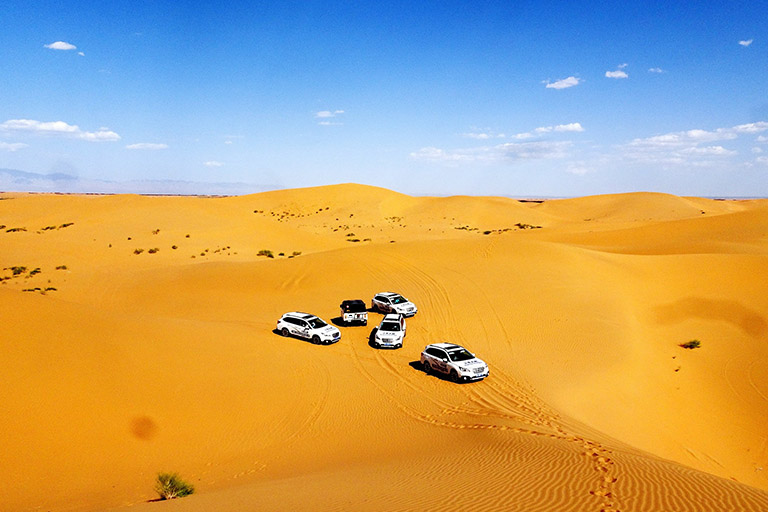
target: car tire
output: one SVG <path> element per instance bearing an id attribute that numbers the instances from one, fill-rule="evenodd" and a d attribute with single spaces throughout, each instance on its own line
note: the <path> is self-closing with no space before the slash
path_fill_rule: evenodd
<path id="1" fill-rule="evenodd" d="M 450 375 L 451 380 L 454 382 L 458 383 L 459 381 L 459 376 L 456 370 L 451 370 Z"/>
<path id="2" fill-rule="evenodd" d="M 428 360 L 424 360 L 422 364 L 422 367 L 425 373 L 427 374 L 431 374 L 432 370 Z"/>
<path id="3" fill-rule="evenodd" d="M 283 327 L 281 331 L 281 335 L 284 337 L 289 337 L 290 335 L 290 334 L 287 328 Z"/>
<path id="4" fill-rule="evenodd" d="M 319 336 L 315 335 L 311 338 L 311 342 L 314 344 L 320 344 L 320 340 Z"/>

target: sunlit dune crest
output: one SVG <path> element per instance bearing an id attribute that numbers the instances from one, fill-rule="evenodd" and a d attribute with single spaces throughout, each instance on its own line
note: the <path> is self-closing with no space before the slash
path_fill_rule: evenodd
<path id="1" fill-rule="evenodd" d="M 768 510 L 768 280 L 768 200 L 728 201 L 639 193 L 528 202 L 498 197 L 413 197 L 374 187 L 347 184 L 234 197 L 175 197 L 0 194 L 0 365 L 2 510 L 187 510 L 363 510 L 676 511 Z M 341 326 L 341 341 L 325 347 L 275 333 L 277 318 L 289 311 L 308 311 L 332 323 L 343 299 L 370 299 L 382 291 L 397 291 L 418 305 L 401 350 L 376 350 L 368 341 L 382 314 L 370 312 L 368 326 Z M 422 371 L 418 360 L 425 345 L 440 342 L 461 343 L 489 364 L 489 378 L 461 385 Z M 194 495 L 161 505 L 152 487 L 158 472 L 176 472 L 196 487 Z M 695 339 L 699 348 L 681 347 Z"/>

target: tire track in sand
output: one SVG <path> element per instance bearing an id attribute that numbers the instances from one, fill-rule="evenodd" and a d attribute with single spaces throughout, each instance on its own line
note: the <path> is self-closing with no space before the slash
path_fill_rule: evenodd
<path id="1" fill-rule="evenodd" d="M 352 347 L 355 363 L 365 378 L 375 385 L 388 400 L 411 418 L 444 428 L 459 429 L 480 429 L 512 432 L 554 438 L 577 446 L 582 456 L 582 462 L 592 468 L 594 476 L 589 493 L 600 501 L 600 512 L 620 512 L 615 486 L 618 479 L 613 452 L 604 445 L 572 431 L 564 425 L 559 416 L 537 397 L 531 388 L 496 368 L 488 381 L 473 385 L 461 403 L 435 399 L 433 389 L 429 388 L 424 380 L 414 381 L 414 376 L 423 377 L 423 374 L 402 370 L 378 352 L 375 357 L 378 369 L 384 371 L 384 375 L 376 375 L 361 362 L 356 348 Z M 447 331 L 462 344 L 461 328 L 449 313 L 453 307 L 448 290 L 428 273 L 399 255 L 386 254 L 385 261 L 386 274 L 370 263 L 371 273 L 380 275 L 408 290 L 418 294 L 421 320 L 428 335 L 435 331 L 438 335 Z M 493 329 L 502 331 L 505 342 L 510 345 L 510 338 L 503 320 L 482 287 L 462 273 L 455 271 L 452 284 L 461 283 L 473 297 L 481 296 L 484 303 L 472 305 L 481 324 L 486 345 Z M 393 379 L 409 388 L 411 395 L 416 394 L 432 404 L 438 411 L 431 413 L 422 413 L 418 405 L 406 403 L 408 397 L 391 389 L 379 379 Z"/>

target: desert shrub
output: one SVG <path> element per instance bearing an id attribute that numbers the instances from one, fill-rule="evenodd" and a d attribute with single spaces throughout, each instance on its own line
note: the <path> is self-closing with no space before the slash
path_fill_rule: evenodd
<path id="1" fill-rule="evenodd" d="M 489 235 L 493 232 L 489 230 L 487 230 L 482 233 L 485 235 Z"/>
<path id="2" fill-rule="evenodd" d="M 140 254 L 145 250 L 141 248 L 138 248 L 134 250 L 134 254 L 138 255 L 139 254 Z"/>
<path id="3" fill-rule="evenodd" d="M 41 269 L 39 267 L 30 271 L 29 274 L 30 277 L 35 275 L 41 273 Z"/>
<path id="4" fill-rule="evenodd" d="M 69 268 L 65 265 L 60 265 L 56 267 L 56 270 L 66 270 Z"/>
<path id="5" fill-rule="evenodd" d="M 298 256 L 302 254 L 301 251 L 293 251 L 292 256 Z"/>
<path id="6" fill-rule="evenodd" d="M 6 231 L 10 233 L 13 232 L 19 232 L 26 231 L 28 230 L 24 227 L 14 227 L 16 228 L 11 228 Z"/>
<path id="7" fill-rule="evenodd" d="M 27 267 L 23 266 L 13 266 L 8 268 L 12 271 L 13 276 L 17 276 L 27 271 Z"/>
<path id="8" fill-rule="evenodd" d="M 265 256 L 269 258 L 274 258 L 274 255 L 272 251 L 267 249 L 261 249 L 257 254 L 257 256 Z"/>
<path id="9" fill-rule="evenodd" d="M 356 238 L 348 238 L 347 241 L 350 242 L 360 242 L 360 239 Z"/>
<path id="10" fill-rule="evenodd" d="M 285 253 L 283 252 L 281 252 L 277 255 L 280 256 L 285 256 Z"/>
<path id="11" fill-rule="evenodd" d="M 154 254 L 158 252 L 159 250 L 159 248 L 152 248 L 148 250 L 149 255 L 150 254 Z"/>
<path id="12" fill-rule="evenodd" d="M 68 227 L 74 224 L 75 223 L 69 222 L 71 223 L 65 223 L 60 225 L 59 228 L 59 229 Z"/>
<path id="13" fill-rule="evenodd" d="M 178 249 L 178 246 L 174 245 L 173 244 L 171 248 L 174 250 Z"/>
<path id="14" fill-rule="evenodd" d="M 186 238 L 190 238 L 190 234 L 186 234 L 185 236 Z"/>
<path id="15" fill-rule="evenodd" d="M 701 346 L 701 342 L 699 340 L 695 339 L 679 345 L 679 346 L 686 349 L 695 349 L 700 347 Z"/>
<path id="16" fill-rule="evenodd" d="M 160 230 L 158 227 L 157 229 L 153 230 L 152 233 L 154 235 L 155 235 L 159 234 Z"/>
<path id="17" fill-rule="evenodd" d="M 42 231 L 53 230 L 57 229 L 57 226 L 53 225 L 49 225 L 51 226 L 47 226 L 43 228 L 42 227 Z"/>
<path id="18" fill-rule="evenodd" d="M 159 473 L 156 482 L 154 489 L 163 500 L 173 499 L 183 497 L 192 494 L 194 491 L 194 487 L 180 479 L 176 473 Z"/>
<path id="19" fill-rule="evenodd" d="M 6 227 L 6 225 L 0 224 L 0 229 L 5 229 Z"/>
<path id="20" fill-rule="evenodd" d="M 518 223 L 514 225 L 516 226 L 520 229 L 540 229 L 542 226 L 523 223 Z"/>

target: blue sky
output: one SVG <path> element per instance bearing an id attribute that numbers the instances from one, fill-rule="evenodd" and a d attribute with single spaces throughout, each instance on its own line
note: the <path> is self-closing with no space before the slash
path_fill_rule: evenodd
<path id="1" fill-rule="evenodd" d="M 85 191 L 99 181 L 115 183 L 114 188 L 129 192 L 145 179 L 157 182 L 158 191 L 173 192 L 173 182 L 216 183 L 240 183 L 238 191 L 356 182 L 381 186 L 407 193 L 531 196 L 571 196 L 644 190 L 703 196 L 768 196 L 768 65 L 767 2 L 692 2 L 688 5 L 648 2 L 629 7 L 620 2 L 390 2 L 380 5 L 351 2 L 227 2 L 222 4 L 176 1 L 95 2 L 11 1 L 4 4 L 0 49 L 0 167 L 41 174 L 64 173 L 80 178 L 76 185 Z"/>

